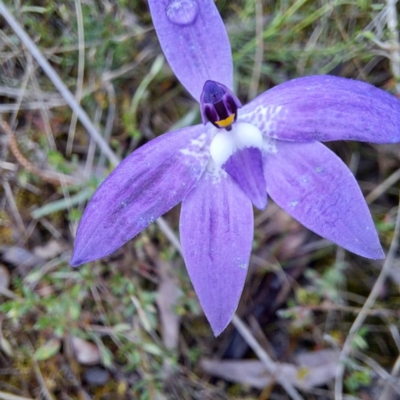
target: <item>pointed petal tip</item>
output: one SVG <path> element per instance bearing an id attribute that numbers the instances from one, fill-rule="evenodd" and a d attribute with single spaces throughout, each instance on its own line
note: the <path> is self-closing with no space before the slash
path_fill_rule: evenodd
<path id="1" fill-rule="evenodd" d="M 379 244 L 379 247 L 376 247 L 368 249 L 367 251 L 359 252 L 355 253 L 363 257 L 375 260 L 381 260 L 386 258 L 386 256 L 381 246 Z"/>
<path id="2" fill-rule="evenodd" d="M 261 193 L 257 199 L 251 199 L 254 206 L 261 211 L 265 209 L 267 205 L 267 193 L 265 190 L 265 193 Z"/>
<path id="3" fill-rule="evenodd" d="M 238 305 L 244 286 L 251 251 L 254 225 L 253 220 L 253 209 L 250 201 L 229 175 L 221 170 L 214 171 L 208 168 L 197 184 L 182 202 L 180 224 L 180 234 L 183 254 L 187 270 L 202 308 L 215 336 L 219 336 L 229 323 Z"/>
<path id="4" fill-rule="evenodd" d="M 93 250 L 89 249 L 83 245 L 83 246 L 79 243 L 79 239 L 80 239 L 79 235 L 75 242 L 73 253 L 70 260 L 70 265 L 73 267 L 78 267 L 82 265 L 96 260 L 100 258 L 105 257 L 113 253 L 113 252 L 103 253 L 99 255 L 93 252 Z M 98 247 L 99 248 L 105 247 L 100 244 Z M 95 246 L 95 252 L 97 251 Z"/>
<path id="5" fill-rule="evenodd" d="M 228 316 L 230 317 L 228 318 L 224 317 L 226 318 L 216 320 L 214 321 L 208 320 L 210 324 L 212 330 L 215 337 L 218 337 L 227 327 L 231 321 L 232 319 L 233 314 Z"/>
<path id="6" fill-rule="evenodd" d="M 70 265 L 73 267 L 77 267 L 87 262 L 88 262 L 85 258 L 80 256 L 81 255 L 76 254 L 76 250 L 74 250 L 73 254 L 70 261 Z"/>
<path id="7" fill-rule="evenodd" d="M 208 144 L 210 140 L 207 135 L 207 130 L 201 125 L 195 125 L 162 135 L 139 148 L 124 160 L 120 164 L 100 186 L 87 206 L 78 227 L 71 264 L 75 266 L 107 256 L 111 254 L 130 240 L 152 223 L 160 216 L 168 211 L 182 200 L 202 175 L 208 161 Z"/>
<path id="8" fill-rule="evenodd" d="M 360 256 L 372 259 L 383 259 L 384 255 L 374 223 L 362 193 L 354 176 L 337 156 L 326 147 L 318 142 L 304 144 L 276 141 L 278 151 L 266 158 L 265 172 L 274 171 L 267 178 L 267 190 L 272 199 L 302 224 L 319 235 Z"/>

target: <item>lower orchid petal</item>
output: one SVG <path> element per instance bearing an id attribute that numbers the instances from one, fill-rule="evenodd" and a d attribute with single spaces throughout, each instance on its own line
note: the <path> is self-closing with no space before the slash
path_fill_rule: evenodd
<path id="1" fill-rule="evenodd" d="M 258 128 L 250 124 L 237 122 L 233 125 L 231 130 L 218 132 L 211 143 L 210 150 L 211 156 L 215 163 L 229 174 L 241 188 L 247 196 L 257 208 L 262 209 L 266 208 L 267 202 L 266 185 L 263 170 L 263 161 L 262 152 L 263 142 L 262 135 Z"/>
<path id="2" fill-rule="evenodd" d="M 368 258 L 379 259 L 384 256 L 374 224 L 368 208 L 356 180 L 351 172 L 337 156 L 321 143 L 296 143 L 276 141 L 276 152 L 267 154 L 264 162 L 268 193 L 276 203 L 309 229 L 354 253 Z"/>
<path id="3" fill-rule="evenodd" d="M 189 275 L 206 316 L 216 336 L 222 332 L 230 321 L 236 309 L 244 286 L 252 244 L 253 232 L 253 214 L 251 202 L 238 187 L 229 175 L 214 164 L 209 166 L 207 170 L 197 184 L 182 202 L 180 225 L 180 234 L 184 258 Z"/>
<path id="4" fill-rule="evenodd" d="M 377 143 L 392 143 L 400 141 L 400 101 L 392 95 L 365 82 L 325 75 L 317 75 L 290 80 L 271 89 L 262 94 L 241 109 L 240 120 L 257 125 L 264 135 L 282 140 L 303 142 L 314 141 L 353 140 Z"/>
<path id="5" fill-rule="evenodd" d="M 100 186 L 86 208 L 78 228 L 74 251 L 71 264 L 75 266 L 110 254 L 132 238 L 154 221 L 181 201 L 197 182 L 206 167 L 209 158 L 208 149 L 210 140 L 203 125 L 198 125 L 162 135 L 141 147 L 121 162 L 118 166 Z"/>

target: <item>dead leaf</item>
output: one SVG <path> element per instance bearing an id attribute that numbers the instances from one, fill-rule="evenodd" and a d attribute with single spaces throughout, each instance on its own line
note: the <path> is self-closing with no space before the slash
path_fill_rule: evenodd
<path id="1" fill-rule="evenodd" d="M 29 251 L 24 248 L 16 246 L 0 246 L 0 260 L 17 268 L 19 274 L 24 277 L 35 267 L 39 267 L 45 264 L 46 261 L 42 258 L 35 255 Z"/>
<path id="2" fill-rule="evenodd" d="M 10 275 L 8 270 L 4 265 L 0 265 L 0 289 L 8 289 L 10 282 Z"/>
<path id="3" fill-rule="evenodd" d="M 309 389 L 313 387 L 324 385 L 333 379 L 340 354 L 338 351 L 327 349 L 299 355 L 296 359 L 298 365 L 286 363 L 276 363 L 277 367 L 275 375 L 284 380 L 299 388 Z M 202 359 L 201 364 L 202 369 L 211 375 L 233 382 L 242 384 L 261 389 L 273 384 L 276 380 L 266 369 L 264 364 L 258 360 L 243 360 L 237 361 L 230 360 L 222 361 L 218 360 Z"/>
<path id="4" fill-rule="evenodd" d="M 48 260 L 52 259 L 56 257 L 68 249 L 68 245 L 66 243 L 59 240 L 53 239 L 46 243 L 45 245 L 41 246 L 36 246 L 33 250 L 34 255 L 43 259 Z"/>
<path id="5" fill-rule="evenodd" d="M 157 262 L 160 281 L 158 288 L 158 292 L 156 301 L 159 310 L 162 329 L 162 336 L 164 345 L 168 349 L 172 349 L 176 348 L 178 344 L 179 334 L 180 317 L 174 309 L 176 307 L 181 291 L 178 285 L 172 264 L 161 260 Z"/>
<path id="6" fill-rule="evenodd" d="M 92 365 L 100 363 L 101 359 L 100 352 L 98 346 L 92 343 L 78 337 L 71 337 L 71 346 L 78 362 L 83 365 Z"/>

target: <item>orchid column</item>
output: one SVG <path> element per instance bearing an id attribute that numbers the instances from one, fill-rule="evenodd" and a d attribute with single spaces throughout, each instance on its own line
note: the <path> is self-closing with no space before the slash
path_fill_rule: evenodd
<path id="1" fill-rule="evenodd" d="M 215 335 L 220 334 L 230 321 L 237 307 L 246 277 L 253 237 L 253 206 L 263 210 L 267 204 L 267 193 L 285 210 L 314 232 L 361 256 L 376 259 L 385 257 L 370 213 L 354 177 L 344 163 L 319 141 L 342 140 L 355 140 L 379 143 L 400 142 L 400 103 L 395 97 L 366 83 L 330 76 L 313 76 L 296 79 L 277 86 L 243 106 L 232 90 L 232 60 L 229 42 L 222 20 L 212 0 L 148 0 L 152 17 L 162 48 L 172 69 L 183 85 L 200 104 L 203 123 L 165 134 L 144 145 L 127 157 L 99 187 L 86 209 L 79 226 L 71 264 L 76 266 L 110 254 L 143 230 L 157 218 L 182 201 L 180 231 L 184 260 L 195 290 Z"/>

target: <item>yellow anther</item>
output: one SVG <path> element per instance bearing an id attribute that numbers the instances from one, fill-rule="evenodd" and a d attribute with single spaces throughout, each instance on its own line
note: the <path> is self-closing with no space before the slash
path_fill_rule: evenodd
<path id="1" fill-rule="evenodd" d="M 223 120 L 215 121 L 215 124 L 222 128 L 225 128 L 229 126 L 234 122 L 235 115 L 234 113 L 230 115 L 230 116 Z"/>

